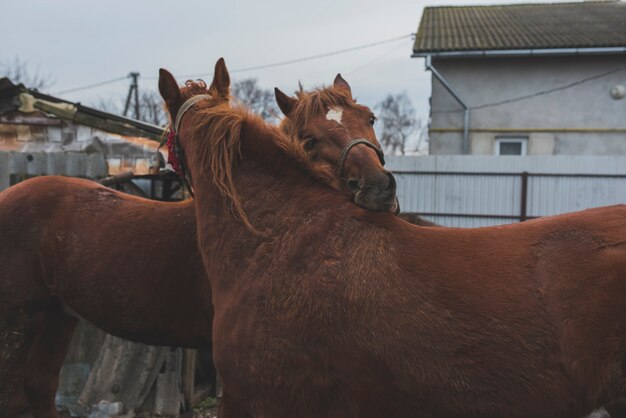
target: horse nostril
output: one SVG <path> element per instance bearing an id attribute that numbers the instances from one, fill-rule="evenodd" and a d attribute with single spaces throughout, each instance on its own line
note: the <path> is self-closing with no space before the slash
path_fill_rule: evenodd
<path id="1" fill-rule="evenodd" d="M 346 184 L 349 190 L 354 192 L 355 191 L 359 190 L 359 181 L 354 179 L 349 179 Z"/>

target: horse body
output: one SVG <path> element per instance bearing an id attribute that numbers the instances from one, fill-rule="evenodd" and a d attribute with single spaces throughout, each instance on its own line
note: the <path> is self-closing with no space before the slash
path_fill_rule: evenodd
<path id="1" fill-rule="evenodd" d="M 133 341 L 157 345 L 170 345 L 197 348 L 210 348 L 212 315 L 210 287 L 197 251 L 193 202 L 171 203 L 156 202 L 123 194 L 85 180 L 51 176 L 32 179 L 10 188 L 0 194 L 0 234 L 3 238 L 0 262 L 5 267 L 0 277 L 0 304 L 3 318 L 22 317 L 27 324 L 18 329 L 7 323 L 3 327 L 23 336 L 5 356 L 16 358 L 15 362 L 3 361 L 10 369 L 0 383 L 0 394 L 15 393 L 7 399 L 14 405 L 4 406 L 0 401 L 0 411 L 7 409 L 9 418 L 26 408 L 22 386 L 29 401 L 32 414 L 36 417 L 55 417 L 54 397 L 58 383 L 58 374 L 79 316 L 108 332 Z"/>
<path id="2" fill-rule="evenodd" d="M 254 416 L 551 417 L 578 417 L 626 393 L 624 374 L 626 255 L 622 237 L 626 236 L 626 209 L 622 207 L 590 211 L 571 216 L 547 219 L 513 227 L 476 230 L 427 230 L 346 207 L 303 213 L 300 202 L 278 212 L 275 219 L 251 220 L 254 225 L 281 224 L 272 241 L 241 248 L 241 242 L 251 241 L 224 226 L 225 241 L 202 229 L 201 247 L 211 247 L 209 262 L 214 268 L 216 296 L 214 331 L 216 364 L 230 393 L 237 391 Z M 285 201 L 274 193 L 268 200 Z"/>
<path id="3" fill-rule="evenodd" d="M 626 247 L 626 210 L 623 206 L 598 209 L 502 227 L 473 229 L 423 228 L 412 226 L 388 214 L 365 211 L 311 178 L 280 145 L 282 135 L 253 117 L 218 105 L 213 114 L 209 103 L 183 120 L 181 137 L 196 184 L 196 203 L 199 243 L 214 295 L 214 360 L 228 392 L 223 416 L 310 417 L 522 417 L 569 418 L 583 415 L 608 402 L 626 396 Z M 257 232 L 227 211 L 229 200 L 214 183 L 227 169 L 248 220 Z M 237 163 L 219 158 L 230 153 L 242 156 Z"/>
<path id="4" fill-rule="evenodd" d="M 210 341 L 207 335 L 211 322 L 211 292 L 207 280 L 180 280 L 187 277 L 205 277 L 196 249 L 193 201 L 174 203 L 157 202 L 124 194 L 86 180 L 49 176 L 30 180 L 7 190 L 13 208 L 5 208 L 16 232 L 27 230 L 32 236 L 16 236 L 8 242 L 26 244 L 33 258 L 28 262 L 39 270 L 24 276 L 37 281 L 39 297 L 28 296 L 28 307 L 44 306 L 56 298 L 67 313 L 78 315 L 108 332 L 130 340 L 157 345 L 170 345 L 174 341 L 185 347 L 205 347 Z M 13 261 L 6 264 L 16 269 L 21 268 Z M 170 241 L 171 237 L 180 238 L 175 244 Z"/>

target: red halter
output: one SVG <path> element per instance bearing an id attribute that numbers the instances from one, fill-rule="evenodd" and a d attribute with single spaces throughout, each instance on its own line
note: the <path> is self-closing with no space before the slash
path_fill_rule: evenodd
<path id="1" fill-rule="evenodd" d="M 178 132 L 182 118 L 187 111 L 195 104 L 199 101 L 206 99 L 211 99 L 211 96 L 204 94 L 194 96 L 184 102 L 178 110 L 173 126 L 169 131 L 166 144 L 168 152 L 168 162 L 177 175 L 181 177 L 191 196 L 194 197 L 191 180 L 191 175 L 186 168 L 186 159 L 181 145 L 178 138 Z"/>

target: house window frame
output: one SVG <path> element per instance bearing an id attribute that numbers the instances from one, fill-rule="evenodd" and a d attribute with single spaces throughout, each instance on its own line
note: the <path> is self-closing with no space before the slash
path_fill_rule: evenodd
<path id="1" fill-rule="evenodd" d="M 528 136 L 520 135 L 513 135 L 511 136 L 496 136 L 495 139 L 494 155 L 499 156 L 528 156 L 528 144 L 529 140 Z M 513 155 L 509 154 L 500 154 L 500 144 L 504 143 L 521 143 L 521 153 Z"/>

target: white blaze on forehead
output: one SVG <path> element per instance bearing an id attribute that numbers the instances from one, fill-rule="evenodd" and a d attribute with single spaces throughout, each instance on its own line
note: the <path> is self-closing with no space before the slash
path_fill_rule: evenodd
<path id="1" fill-rule="evenodd" d="M 331 120 L 335 121 L 340 124 L 342 123 L 342 117 L 343 109 L 339 107 L 335 107 L 333 108 L 329 108 L 329 109 L 326 115 L 327 120 Z"/>

